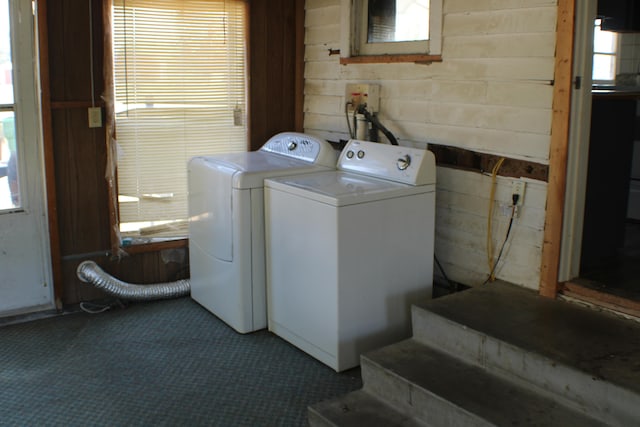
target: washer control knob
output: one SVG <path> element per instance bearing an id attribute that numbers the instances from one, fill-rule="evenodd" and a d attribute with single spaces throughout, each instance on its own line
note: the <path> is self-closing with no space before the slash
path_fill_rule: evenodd
<path id="1" fill-rule="evenodd" d="M 346 155 L 348 159 L 352 159 L 354 155 L 354 152 L 352 150 L 348 150 L 350 151 L 347 151 Z"/>
<path id="2" fill-rule="evenodd" d="M 298 144 L 294 141 L 290 141 L 287 146 L 288 150 L 291 151 L 295 150 L 296 149 Z"/>
<path id="3" fill-rule="evenodd" d="M 407 169 L 410 166 L 411 162 L 411 158 L 409 155 L 405 155 L 405 156 L 398 159 L 397 162 L 397 168 L 402 171 Z"/>
<path id="4" fill-rule="evenodd" d="M 364 158 L 365 154 L 365 152 L 361 150 L 359 150 L 357 154 L 357 157 L 360 159 Z"/>

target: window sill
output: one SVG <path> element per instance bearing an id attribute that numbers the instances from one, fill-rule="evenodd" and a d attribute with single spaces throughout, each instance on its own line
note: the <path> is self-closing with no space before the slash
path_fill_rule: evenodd
<path id="1" fill-rule="evenodd" d="M 156 241 L 148 243 L 137 243 L 125 245 L 120 246 L 119 248 L 130 254 L 142 253 L 149 252 L 155 252 L 166 249 L 173 249 L 177 248 L 188 247 L 188 238 L 182 238 L 178 239 L 174 239 L 162 241 Z"/>
<path id="2" fill-rule="evenodd" d="M 442 62 L 442 55 L 403 54 L 401 55 L 370 55 L 364 56 L 342 57 L 340 59 L 340 64 L 344 65 L 351 64 L 390 63 L 406 63 L 411 62 L 419 64 L 430 64 L 434 62 Z"/>

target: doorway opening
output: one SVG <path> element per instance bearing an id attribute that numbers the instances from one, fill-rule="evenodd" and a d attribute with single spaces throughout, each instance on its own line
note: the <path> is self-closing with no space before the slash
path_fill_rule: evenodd
<path id="1" fill-rule="evenodd" d="M 572 125 L 572 144 L 582 146 L 574 157 L 582 156 L 583 160 L 574 161 L 573 167 L 580 172 L 569 172 L 583 177 L 567 188 L 569 198 L 572 192 L 585 196 L 581 201 L 569 200 L 576 215 L 580 215 L 580 205 L 584 202 L 584 214 L 579 218 L 569 218 L 569 231 L 572 226 L 575 239 L 572 256 L 570 245 L 564 245 L 563 261 L 568 266 L 561 275 L 560 280 L 566 279 L 561 293 L 601 306 L 612 308 L 617 311 L 640 317 L 640 77 L 640 30 L 608 31 L 602 23 L 610 19 L 596 1 L 592 0 L 578 5 L 576 26 L 575 75 L 583 75 L 588 86 L 584 88 L 584 104 L 578 107 L 577 119 L 583 125 Z M 571 238 L 571 230 L 563 235 Z"/>

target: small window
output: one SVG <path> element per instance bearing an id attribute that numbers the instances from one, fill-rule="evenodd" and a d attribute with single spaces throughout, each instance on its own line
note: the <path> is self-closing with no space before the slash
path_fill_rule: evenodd
<path id="1" fill-rule="evenodd" d="M 343 27 L 349 29 L 343 36 L 341 51 L 343 57 L 377 55 L 441 55 L 442 0 L 357 0 L 353 1 L 343 0 Z"/>
<path id="2" fill-rule="evenodd" d="M 14 60 L 12 54 L 12 37 L 15 32 L 11 30 L 14 23 L 9 20 L 15 16 L 9 13 L 9 0 L 0 0 L 0 211 L 6 210 L 11 211 L 21 207 L 21 200 L 18 167 L 18 140 L 15 127 L 16 105 L 14 98 Z"/>
<path id="3" fill-rule="evenodd" d="M 593 72 L 592 77 L 594 82 L 611 82 L 615 80 L 616 76 L 616 59 L 618 43 L 618 38 L 616 32 L 602 31 L 601 27 L 602 19 L 595 19 L 594 40 Z"/>

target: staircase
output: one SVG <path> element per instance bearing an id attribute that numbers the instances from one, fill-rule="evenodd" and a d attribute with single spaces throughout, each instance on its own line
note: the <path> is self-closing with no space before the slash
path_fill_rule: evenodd
<path id="1" fill-rule="evenodd" d="M 501 282 L 495 283 L 429 301 L 412 309 L 413 338 L 361 355 L 362 389 L 337 399 L 318 403 L 309 408 L 310 426 L 554 426 L 640 426 L 640 323 L 565 302 L 543 298 L 531 291 Z"/>

